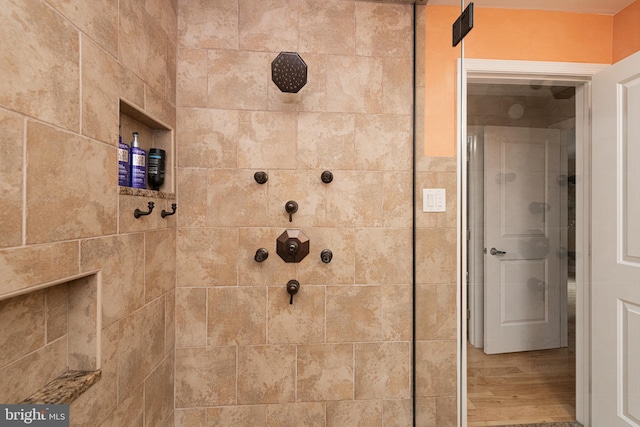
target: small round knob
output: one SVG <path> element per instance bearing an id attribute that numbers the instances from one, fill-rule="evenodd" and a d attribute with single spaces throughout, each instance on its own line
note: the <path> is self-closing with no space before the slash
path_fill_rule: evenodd
<path id="1" fill-rule="evenodd" d="M 287 250 L 290 255 L 296 255 L 300 248 L 298 242 L 292 239 L 287 244 Z"/>
<path id="2" fill-rule="evenodd" d="M 255 181 L 259 184 L 265 184 L 268 180 L 268 176 L 266 172 L 263 171 L 259 171 L 255 173 L 254 176 Z"/>
<path id="3" fill-rule="evenodd" d="M 332 182 L 333 180 L 333 176 L 332 172 L 328 171 L 323 171 L 321 175 L 321 179 L 323 183 L 327 184 Z"/>
<path id="4" fill-rule="evenodd" d="M 333 255 L 331 250 L 327 249 L 323 249 L 320 255 L 320 256 L 323 263 L 330 263 L 332 259 Z"/>
<path id="5" fill-rule="evenodd" d="M 268 257 L 268 253 L 267 249 L 263 248 L 259 248 L 256 252 L 254 259 L 257 262 L 261 262 L 265 261 Z"/>

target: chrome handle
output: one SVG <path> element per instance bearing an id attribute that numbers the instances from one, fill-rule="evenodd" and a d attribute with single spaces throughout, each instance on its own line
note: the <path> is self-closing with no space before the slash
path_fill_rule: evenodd
<path id="1" fill-rule="evenodd" d="M 498 250 L 495 248 L 491 248 L 490 250 L 490 254 L 493 255 L 503 255 L 507 253 L 504 251 Z"/>

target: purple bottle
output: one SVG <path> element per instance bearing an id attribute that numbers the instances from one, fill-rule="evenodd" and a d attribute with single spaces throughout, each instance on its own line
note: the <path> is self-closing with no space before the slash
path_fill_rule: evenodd
<path id="1" fill-rule="evenodd" d="M 130 148 L 128 144 L 123 143 L 121 134 L 119 136 L 118 159 L 118 182 L 119 186 L 124 186 L 128 187 L 131 185 L 130 178 Z"/>
<path id="2" fill-rule="evenodd" d="M 135 188 L 146 189 L 146 151 L 139 147 L 138 132 L 133 132 L 133 140 L 131 144 L 131 159 L 130 163 L 131 171 L 130 175 L 131 183 L 131 187 Z"/>

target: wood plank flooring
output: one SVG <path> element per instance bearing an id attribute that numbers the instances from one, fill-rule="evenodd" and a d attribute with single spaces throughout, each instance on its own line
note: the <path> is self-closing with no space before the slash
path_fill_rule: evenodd
<path id="1" fill-rule="evenodd" d="M 468 345 L 468 427 L 551 422 L 575 420 L 575 354 L 571 348 L 564 348 L 531 352 L 485 355 L 481 350 Z"/>

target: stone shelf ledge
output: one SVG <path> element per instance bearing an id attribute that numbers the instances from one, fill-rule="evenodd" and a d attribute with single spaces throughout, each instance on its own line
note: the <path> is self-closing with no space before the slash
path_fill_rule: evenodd
<path id="1" fill-rule="evenodd" d="M 129 187 L 119 186 L 119 194 L 122 195 L 138 196 L 142 197 L 157 198 L 173 200 L 177 199 L 176 198 L 175 193 L 169 193 L 165 192 L 146 189 L 140 189 Z"/>
<path id="2" fill-rule="evenodd" d="M 101 378 L 101 370 L 96 371 L 69 371 L 63 374 L 52 381 L 43 388 L 39 390 L 20 403 L 23 404 L 68 404 L 76 399 L 87 390 Z"/>

